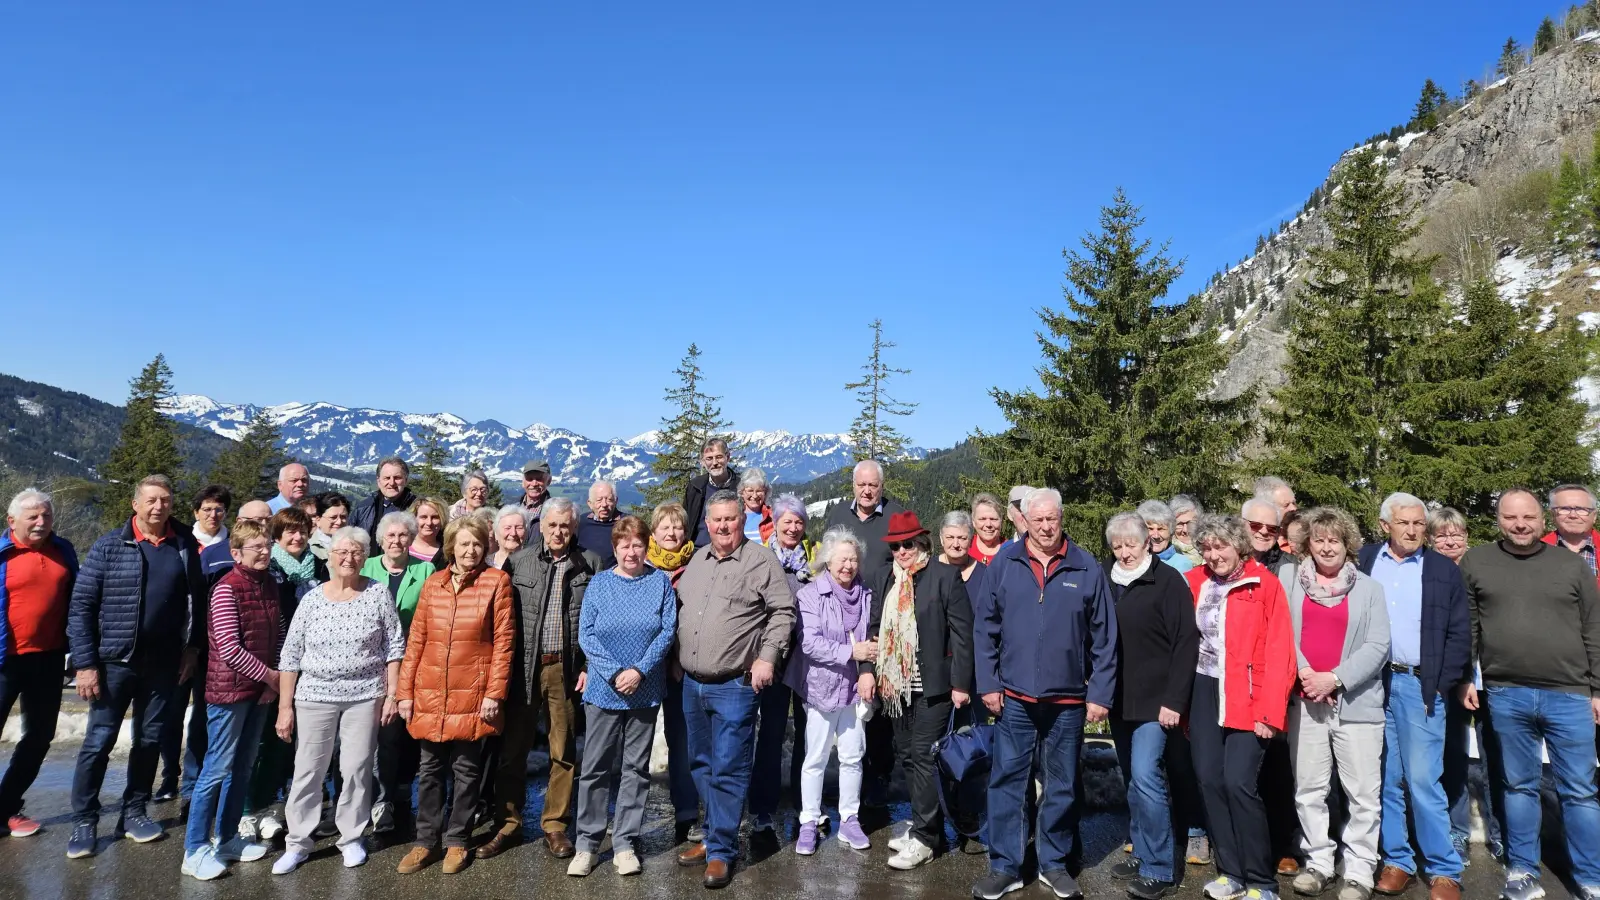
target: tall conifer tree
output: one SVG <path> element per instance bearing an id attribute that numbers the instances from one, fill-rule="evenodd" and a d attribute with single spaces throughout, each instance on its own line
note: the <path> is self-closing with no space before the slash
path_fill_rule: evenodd
<path id="1" fill-rule="evenodd" d="M 446 502 L 453 502 L 460 494 L 458 478 L 446 470 L 452 461 L 450 451 L 445 447 L 437 429 L 425 425 L 420 428 L 419 442 L 422 452 L 422 459 L 415 465 L 409 486 L 417 496 L 437 499 Z"/>
<path id="2" fill-rule="evenodd" d="M 254 499 L 269 499 L 277 493 L 276 480 L 279 469 L 290 460 L 279 448 L 281 433 L 278 425 L 263 408 L 253 416 L 240 440 L 219 454 L 208 475 L 208 482 L 228 487 L 237 506 Z"/>
<path id="3" fill-rule="evenodd" d="M 662 419 L 658 441 L 660 448 L 650 470 L 660 480 L 644 489 L 647 503 L 652 506 L 668 500 L 682 500 L 688 483 L 700 471 L 700 455 L 703 445 L 713 437 L 726 437 L 731 424 L 723 418 L 718 397 L 707 393 L 704 375 L 698 363 L 702 353 L 693 342 L 673 373 L 678 382 L 664 393 L 671 412 Z"/>
<path id="4" fill-rule="evenodd" d="M 158 354 L 130 383 L 131 389 L 119 440 L 100 473 L 107 482 L 103 492 L 102 519 L 107 528 L 119 525 L 131 517 L 131 503 L 134 486 L 142 479 L 153 474 L 167 475 L 176 485 L 183 479 L 183 461 L 178 447 L 176 422 L 162 413 L 163 404 L 172 396 L 172 373 L 162 354 Z"/>

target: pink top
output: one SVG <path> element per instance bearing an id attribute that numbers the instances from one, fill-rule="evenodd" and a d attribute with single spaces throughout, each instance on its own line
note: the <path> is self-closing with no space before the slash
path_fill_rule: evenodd
<path id="1" fill-rule="evenodd" d="M 1317 672 L 1330 672 L 1341 662 L 1349 623 L 1349 605 L 1346 598 L 1341 598 L 1337 605 L 1323 606 L 1307 596 L 1302 601 L 1302 624 L 1300 648 L 1309 666 Z"/>

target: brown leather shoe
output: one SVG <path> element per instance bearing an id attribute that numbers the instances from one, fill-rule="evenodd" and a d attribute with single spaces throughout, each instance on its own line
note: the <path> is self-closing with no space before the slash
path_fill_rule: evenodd
<path id="1" fill-rule="evenodd" d="M 490 859 L 522 843 L 522 836 L 520 830 L 511 833 L 497 832 L 487 842 L 475 849 L 475 856 L 480 859 Z"/>
<path id="2" fill-rule="evenodd" d="M 441 859 L 443 855 L 437 848 L 414 846 L 402 860 L 397 867 L 397 873 L 402 874 L 412 874 Z"/>
<path id="3" fill-rule="evenodd" d="M 703 886 L 708 889 L 720 889 L 729 885 L 731 881 L 731 868 L 729 864 L 720 860 L 712 859 L 707 862 L 703 879 Z"/>
<path id="4" fill-rule="evenodd" d="M 1386 895 L 1397 895 L 1402 893 L 1414 882 L 1414 876 L 1402 869 L 1391 865 L 1385 865 L 1381 872 L 1374 889 L 1378 893 Z"/>
<path id="5" fill-rule="evenodd" d="M 1300 863 L 1297 859 L 1291 856 L 1285 856 L 1278 860 L 1276 866 L 1276 871 L 1279 876 L 1290 876 L 1298 874 L 1301 868 Z"/>
<path id="6" fill-rule="evenodd" d="M 567 834 L 563 831 L 556 832 L 546 832 L 544 836 L 545 845 L 549 853 L 555 858 L 564 859 L 572 857 L 575 852 L 575 847 Z"/>
<path id="7" fill-rule="evenodd" d="M 455 874 L 460 872 L 468 865 L 469 855 L 466 849 L 461 847 L 450 847 L 445 850 L 444 860 L 440 870 L 445 874 Z"/>
<path id="8" fill-rule="evenodd" d="M 1462 889 L 1459 882 L 1448 877 L 1440 876 L 1432 880 L 1429 896 L 1430 900 L 1462 900 Z"/>
<path id="9" fill-rule="evenodd" d="M 677 855 L 677 864 L 684 867 L 694 867 L 707 865 L 706 847 L 704 843 L 698 843 Z"/>

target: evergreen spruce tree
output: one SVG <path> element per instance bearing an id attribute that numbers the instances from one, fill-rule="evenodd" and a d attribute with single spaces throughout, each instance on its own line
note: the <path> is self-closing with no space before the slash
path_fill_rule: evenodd
<path id="1" fill-rule="evenodd" d="M 1540 333 L 1537 328 L 1539 305 L 1533 297 L 1519 309 L 1500 297 L 1493 280 L 1481 279 L 1465 287 L 1464 320 L 1428 346 L 1417 390 L 1403 406 L 1406 452 L 1397 471 L 1408 491 L 1450 505 L 1467 515 L 1475 539 L 1489 539 L 1495 532 L 1494 498 L 1509 485 L 1547 485 L 1592 482 L 1591 447 L 1585 445 L 1586 402 L 1575 396 L 1572 386 L 1588 369 L 1586 342 L 1570 322 Z"/>
<path id="2" fill-rule="evenodd" d="M 1497 63 L 1496 74 L 1501 77 L 1508 77 L 1516 74 L 1524 66 L 1525 56 L 1521 46 L 1514 37 L 1509 37 L 1503 46 L 1501 55 Z"/>
<path id="3" fill-rule="evenodd" d="M 274 421 L 263 408 L 253 416 L 240 440 L 219 454 L 208 475 L 208 483 L 226 486 L 234 498 L 235 508 L 250 500 L 272 498 L 277 492 L 276 482 L 278 471 L 291 460 L 279 449 L 282 433 Z"/>
<path id="4" fill-rule="evenodd" d="M 1054 487 L 1063 494 L 1065 526 L 1070 537 L 1097 555 L 1103 548 L 1102 530 L 1108 516 L 1148 498 L 1189 492 L 1210 507 L 1232 502 L 1234 462 L 1248 430 L 1247 417 L 1254 397 L 1249 393 L 1222 401 L 1209 393 L 1213 380 L 1228 364 L 1214 327 L 1201 326 L 1202 307 L 1196 297 L 1178 305 L 1162 302 L 1183 266 L 1169 257 L 1167 244 L 1156 249 L 1138 233 L 1145 221 L 1120 188 L 1101 213 L 1099 231 L 1084 235 L 1081 251 L 1066 249 L 1066 310 L 1046 308 L 1038 312 L 1044 329 L 1036 334 L 1044 359 L 1037 369 L 1041 388 L 1013 392 L 995 388 L 990 392 L 1011 425 L 1005 432 L 975 434 L 978 452 L 993 479 L 986 483 L 965 481 L 967 489 L 988 489 L 1003 497 L 1014 484 Z"/>
<path id="5" fill-rule="evenodd" d="M 107 528 L 116 527 L 132 517 L 131 504 L 134 486 L 142 479 L 153 474 L 165 474 L 177 485 L 183 478 L 183 461 L 178 448 L 176 423 L 160 411 L 172 394 L 172 373 L 162 354 L 158 354 L 130 383 L 131 389 L 119 440 L 100 473 L 107 483 L 102 495 L 102 519 Z"/>
<path id="6" fill-rule="evenodd" d="M 1448 308 L 1430 273 L 1436 259 L 1417 255 L 1407 247 L 1420 230 L 1415 205 L 1401 184 L 1387 182 L 1384 160 L 1371 150 L 1357 154 L 1341 166 L 1326 214 L 1330 242 L 1311 251 L 1312 273 L 1299 295 L 1289 339 L 1286 383 L 1276 394 L 1275 408 L 1268 411 L 1267 439 L 1273 451 L 1269 469 L 1293 483 L 1302 502 L 1339 506 L 1370 523 L 1382 496 L 1396 486 L 1397 463 L 1406 451 L 1400 440 L 1406 427 L 1401 409 L 1417 379 L 1420 349 L 1448 325 Z"/>
<path id="7" fill-rule="evenodd" d="M 446 470 L 451 461 L 450 452 L 444 445 L 438 431 L 430 426 L 422 426 L 418 437 L 422 452 L 421 459 L 414 468 L 409 486 L 417 496 L 437 499 L 446 502 L 452 502 L 460 497 L 460 486 L 458 477 Z"/>
<path id="8" fill-rule="evenodd" d="M 1551 18 L 1546 16 L 1538 27 L 1535 37 L 1532 54 L 1536 57 L 1554 49 L 1558 41 L 1556 26 Z"/>
<path id="9" fill-rule="evenodd" d="M 644 488 L 646 502 L 652 507 L 662 502 L 682 499 L 688 483 L 700 470 L 700 453 L 705 443 L 713 437 L 726 437 L 731 424 L 723 418 L 718 397 L 707 394 L 699 361 L 702 352 L 692 343 L 673 373 L 678 382 L 664 394 L 672 412 L 661 420 L 658 442 L 660 449 L 650 469 L 658 481 Z"/>
<path id="10" fill-rule="evenodd" d="M 1448 94 L 1431 79 L 1426 79 L 1416 106 L 1410 128 L 1425 131 L 1437 126 L 1440 113 L 1448 102 Z"/>
<path id="11" fill-rule="evenodd" d="M 872 349 L 867 362 L 862 365 L 863 376 L 860 380 L 847 383 L 845 389 L 856 393 L 860 411 L 852 423 L 849 436 L 854 458 L 858 461 L 872 459 L 884 464 L 885 468 L 904 454 L 908 441 L 893 423 L 894 417 L 910 416 L 918 404 L 899 401 L 889 392 L 889 381 L 896 375 L 909 374 L 911 370 L 889 366 L 885 358 L 886 351 L 897 347 L 895 343 L 884 339 L 881 319 L 875 319 L 869 326 L 873 333 Z"/>
<path id="12" fill-rule="evenodd" d="M 1588 187 L 1585 176 L 1575 160 L 1569 155 L 1563 154 L 1556 181 L 1550 195 L 1550 206 L 1548 224 L 1551 242 L 1559 249 L 1571 252 L 1579 248 L 1586 239 L 1586 230 L 1589 223 L 1590 209 L 1588 202 Z"/>

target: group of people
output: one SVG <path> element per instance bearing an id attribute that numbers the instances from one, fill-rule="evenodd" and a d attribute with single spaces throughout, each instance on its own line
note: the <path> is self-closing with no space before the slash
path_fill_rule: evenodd
<path id="1" fill-rule="evenodd" d="M 186 799 L 184 874 L 208 880 L 285 842 L 272 871 L 295 872 L 321 837 L 335 836 L 346 867 L 366 862 L 366 831 L 415 836 L 398 870 L 455 872 L 523 842 L 529 753 L 542 739 L 551 760 L 538 834 L 574 877 L 595 871 L 609 829 L 616 873 L 636 874 L 657 720 L 664 730 L 679 866 L 699 868 L 709 889 L 730 883 L 747 811 L 752 840 L 776 842 L 787 733 L 794 731 L 788 781 L 797 794 L 796 854 L 819 854 L 825 833 L 858 852 L 873 846 L 860 809 L 881 802 L 895 762 L 902 766 L 913 817 L 889 842 L 889 867 L 914 870 L 955 844 L 990 860 L 973 896 L 993 900 L 1022 887 L 1030 842 L 1038 878 L 1060 898 L 1078 897 L 1078 765 L 1087 725 L 1107 723 L 1127 785 L 1131 841 L 1113 872 L 1138 899 L 1175 893 L 1189 864 L 1216 866 L 1203 891 L 1213 900 L 1277 897 L 1281 875 L 1306 897 L 1337 887 L 1339 900 L 1400 893 L 1423 877 L 1434 900 L 1461 897 L 1471 732 L 1494 789 L 1478 797 L 1511 900 L 1540 898 L 1540 754 L 1554 766 L 1573 874 L 1584 898 L 1600 900 L 1600 813 L 1595 780 L 1600 698 L 1600 605 L 1593 492 L 1566 484 L 1549 495 L 1556 528 L 1546 534 L 1544 503 L 1525 488 L 1498 498 L 1499 539 L 1469 550 L 1464 517 L 1400 492 L 1382 502 L 1375 545 L 1345 510 L 1299 509 L 1289 484 L 1262 478 L 1238 515 L 1207 514 L 1192 497 L 1147 501 L 1107 522 L 1103 561 L 1065 536 L 1059 492 L 1023 486 L 943 516 L 936 534 L 884 493 L 883 467 L 869 460 L 854 467 L 851 499 L 832 506 L 818 530 L 798 497 L 776 496 L 760 470 L 734 471 L 724 442 L 709 441 L 684 496 L 641 517 L 618 514 L 615 486 L 597 481 L 585 512 L 551 492 L 548 465 L 529 462 L 518 503 L 489 509 L 487 475 L 467 472 L 459 503 L 412 495 L 404 460 L 384 460 L 370 498 L 312 494 L 304 466 L 285 466 L 274 499 L 234 504 L 221 487 L 198 494 L 191 528 L 175 524 L 171 482 L 155 474 L 137 484 L 128 523 L 98 540 L 83 558 L 53 531 L 50 497 L 30 489 L 11 499 L 0 559 L 0 718 L 20 697 L 25 732 L 0 783 L 0 817 L 14 837 L 38 831 L 21 803 L 52 740 L 65 670 L 91 708 L 73 785 L 69 858 L 96 853 L 101 784 L 120 725 L 131 708 L 133 738 L 116 833 L 140 843 L 162 838 L 150 802 Z M 993 720 L 991 770 L 981 791 L 947 781 L 929 749 L 959 722 Z M 837 757 L 837 819 L 823 808 L 824 775 Z"/>

